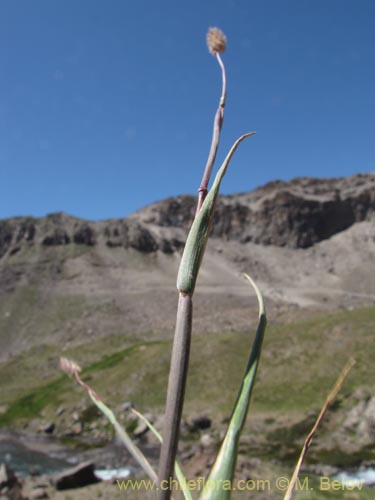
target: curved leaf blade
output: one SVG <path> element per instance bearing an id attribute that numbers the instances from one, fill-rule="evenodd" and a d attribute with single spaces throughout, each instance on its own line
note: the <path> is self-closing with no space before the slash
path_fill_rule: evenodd
<path id="1" fill-rule="evenodd" d="M 241 386 L 223 442 L 207 479 L 199 500 L 228 500 L 231 495 L 231 489 L 226 486 L 231 485 L 234 477 L 240 435 L 245 422 L 261 354 L 261 350 L 267 321 L 263 299 L 260 291 L 255 283 L 246 273 L 245 276 L 253 287 L 257 296 L 259 307 L 259 320 L 250 355 Z"/>
<path id="2" fill-rule="evenodd" d="M 180 292 L 188 295 L 192 295 L 194 291 L 199 269 L 204 254 L 210 228 L 212 223 L 215 205 L 221 183 L 231 159 L 239 144 L 246 138 L 256 133 L 254 131 L 243 135 L 234 143 L 218 172 L 211 188 L 206 197 L 200 210 L 196 216 L 189 232 L 178 272 L 177 283 L 177 287 Z"/>

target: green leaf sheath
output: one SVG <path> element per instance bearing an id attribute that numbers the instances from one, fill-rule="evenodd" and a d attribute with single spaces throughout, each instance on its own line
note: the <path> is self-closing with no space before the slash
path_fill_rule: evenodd
<path id="1" fill-rule="evenodd" d="M 254 131 L 241 136 L 234 144 L 226 157 L 217 174 L 213 183 L 212 187 L 206 197 L 201 209 L 195 218 L 190 230 L 186 243 L 178 273 L 177 282 L 177 288 L 181 294 L 192 295 L 194 291 L 197 277 L 205 249 L 210 228 L 212 223 L 215 205 L 221 182 L 225 174 L 230 161 L 239 144 L 246 138 L 256 133 Z"/>
<path id="2" fill-rule="evenodd" d="M 233 481 L 235 470 L 239 439 L 246 417 L 250 401 L 260 357 L 266 324 L 266 315 L 263 300 L 260 292 L 257 286 L 249 276 L 245 275 L 255 289 L 259 304 L 259 321 L 255 337 L 246 369 L 241 386 L 228 427 L 225 437 L 222 444 L 199 499 L 202 500 L 228 500 L 231 495 L 230 488 L 225 488 L 229 484 L 233 486 Z"/>

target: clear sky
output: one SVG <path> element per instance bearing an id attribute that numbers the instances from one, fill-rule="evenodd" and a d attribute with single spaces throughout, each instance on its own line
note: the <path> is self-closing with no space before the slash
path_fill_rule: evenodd
<path id="1" fill-rule="evenodd" d="M 228 37 L 228 47 L 223 57 L 228 73 L 228 99 L 217 168 L 233 141 L 243 132 L 256 130 L 258 134 L 241 145 L 233 160 L 223 184 L 223 193 L 244 192 L 271 180 L 305 176 L 333 177 L 375 171 L 375 0 L 188 0 L 2 0 L 0 6 L 0 218 L 18 215 L 40 216 L 59 210 L 91 220 L 125 216 L 158 199 L 185 193 L 196 193 L 208 153 L 213 119 L 221 88 L 219 67 L 206 48 L 205 36 L 208 26 L 219 26 Z"/>

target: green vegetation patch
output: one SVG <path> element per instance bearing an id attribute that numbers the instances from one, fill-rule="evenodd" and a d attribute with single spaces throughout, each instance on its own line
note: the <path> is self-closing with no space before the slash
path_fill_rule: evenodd
<path id="1" fill-rule="evenodd" d="M 369 385 L 374 378 L 375 345 L 373 341 L 373 326 L 375 322 L 375 308 L 365 308 L 352 311 L 343 311 L 322 315 L 292 324 L 271 325 L 266 333 L 265 343 L 252 405 L 252 413 L 274 418 L 278 415 L 288 415 L 297 422 L 305 417 L 307 412 L 317 413 L 342 368 L 351 355 L 358 360 L 340 394 L 343 401 L 358 386 Z M 171 350 L 171 341 L 139 342 L 130 346 L 131 337 L 118 334 L 112 337 L 93 339 L 90 343 L 64 351 L 62 355 L 71 357 L 84 367 L 83 379 L 88 381 L 112 408 L 126 401 L 132 401 L 140 410 L 162 412 L 164 405 Z M 243 372 L 254 333 L 245 334 L 233 332 L 225 332 L 220 334 L 193 337 L 185 413 L 189 415 L 203 412 L 218 422 L 229 415 Z M 7 394 L 7 399 L 0 402 L 9 404 L 8 411 L 0 417 L 0 425 L 12 425 L 20 419 L 34 418 L 46 406 L 56 409 L 58 405 L 68 406 L 87 397 L 68 377 L 55 378 L 58 371 L 57 362 L 61 352 L 57 346 L 36 349 L 0 366 L 0 386 L 2 394 Z M 13 391 L 7 392 L 8 385 Z"/>
<path id="2" fill-rule="evenodd" d="M 60 395 L 64 389 L 67 391 L 69 383 L 67 383 L 66 377 L 61 376 L 57 379 L 29 394 L 20 398 L 12 403 L 4 414 L 0 415 L 0 426 L 9 426 L 16 421 L 26 421 L 35 417 L 48 405 L 58 405 Z"/>

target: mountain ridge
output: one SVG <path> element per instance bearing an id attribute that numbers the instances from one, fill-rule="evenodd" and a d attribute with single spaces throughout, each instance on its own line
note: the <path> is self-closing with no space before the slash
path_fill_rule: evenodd
<path id="1" fill-rule="evenodd" d="M 308 248 L 348 228 L 357 222 L 369 220 L 375 215 L 375 174 L 357 174 L 350 177 L 323 179 L 308 177 L 299 177 L 289 181 L 272 181 L 249 192 L 232 195 L 221 195 L 217 204 L 211 237 L 236 240 L 242 243 L 252 242 L 256 244 L 295 248 Z M 130 247 L 143 253 L 151 253 L 159 250 L 167 254 L 182 249 L 185 236 L 177 232 L 174 238 L 168 229 L 173 228 L 187 231 L 194 217 L 196 198 L 191 195 L 181 195 L 158 201 L 139 210 L 127 217 L 100 221 L 90 221 L 59 212 L 38 218 L 21 216 L 0 220 L 0 258 L 13 255 L 21 250 L 23 246 L 38 243 L 44 246 L 54 246 L 71 244 L 96 245 L 98 238 L 103 239 L 108 247 Z"/>

